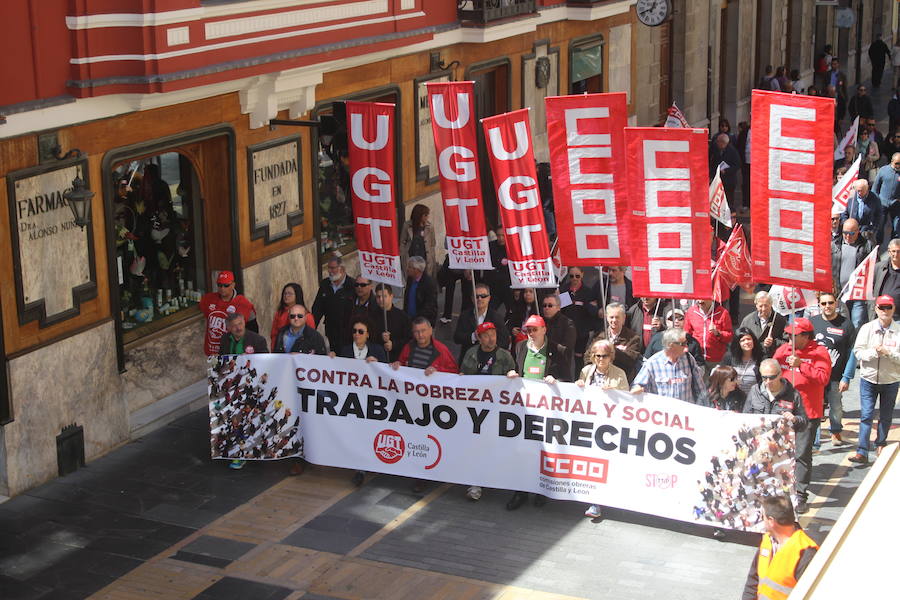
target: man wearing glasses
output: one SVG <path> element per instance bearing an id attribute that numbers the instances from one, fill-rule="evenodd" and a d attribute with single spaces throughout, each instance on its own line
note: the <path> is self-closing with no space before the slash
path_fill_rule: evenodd
<path id="1" fill-rule="evenodd" d="M 575 357 L 576 345 L 578 336 L 575 325 L 572 320 L 560 312 L 560 298 L 555 293 L 545 297 L 542 302 L 542 313 L 547 329 L 547 334 L 550 341 L 558 345 L 565 355 L 564 362 L 566 369 L 561 378 L 566 381 L 571 381 L 573 377 L 573 361 Z M 578 356 L 583 361 L 583 352 L 579 351 Z"/>
<path id="2" fill-rule="evenodd" d="M 843 290 L 850 281 L 854 271 L 866 258 L 873 248 L 872 243 L 860 234 L 859 224 L 855 219 L 851 218 L 843 222 L 841 230 L 842 240 L 834 240 L 831 245 L 833 282 L 835 291 Z M 863 300 L 851 300 L 846 303 L 854 327 L 859 328 L 867 319 L 867 302 Z"/>
<path id="3" fill-rule="evenodd" d="M 876 296 L 880 296 L 887 295 L 892 297 L 895 307 L 900 300 L 900 238 L 894 238 L 889 242 L 888 247 L 889 258 L 876 264 L 873 279 L 873 291 Z M 900 315 L 894 310 L 894 320 L 900 319 Z"/>
<path id="4" fill-rule="evenodd" d="M 811 458 L 812 436 L 808 434 L 809 422 L 802 397 L 788 377 L 784 377 L 781 365 L 774 359 L 765 359 L 760 364 L 761 383 L 752 387 L 741 412 L 755 414 L 777 414 L 782 416 L 791 426 L 795 433 L 795 480 L 797 484 L 798 502 L 797 509 L 798 515 L 808 511 L 806 486 L 801 495 L 799 482 L 804 475 L 808 475 Z M 807 458 L 805 463 L 801 461 L 801 454 Z"/>
<path id="5" fill-rule="evenodd" d="M 278 332 L 273 350 L 274 353 L 295 353 L 325 355 L 326 351 L 324 339 L 318 331 L 306 326 L 305 320 L 307 311 L 305 306 L 301 304 L 295 304 L 290 308 L 288 324 Z"/>
<path id="6" fill-rule="evenodd" d="M 854 353 L 860 364 L 860 414 L 859 440 L 857 452 L 848 459 L 856 464 L 866 464 L 868 460 L 869 442 L 876 399 L 879 403 L 879 418 L 875 446 L 878 454 L 887 443 L 887 438 L 892 422 L 892 415 L 900 382 L 900 324 L 894 320 L 895 304 L 894 297 L 883 295 L 876 299 L 876 319 L 865 324 L 859 329 L 854 347 Z"/>
<path id="7" fill-rule="evenodd" d="M 478 343 L 477 330 L 478 326 L 484 323 L 503 323 L 496 310 L 491 308 L 491 294 L 489 286 L 485 283 L 478 283 L 475 287 L 475 309 L 461 311 L 455 330 L 453 338 L 454 342 L 460 345 L 459 358 L 458 363 L 462 363 L 467 351 Z M 496 340 L 499 347 L 509 349 L 509 336 L 508 331 L 504 326 L 496 330 Z"/>
<path id="8" fill-rule="evenodd" d="M 631 393 L 636 394 L 647 392 L 705 406 L 708 406 L 708 395 L 702 370 L 687 350 L 686 334 L 684 329 L 667 329 L 663 334 L 663 349 L 645 362 L 632 384 Z"/>
<path id="9" fill-rule="evenodd" d="M 785 377 L 789 379 L 802 398 L 806 415 L 809 420 L 809 427 L 798 434 L 795 440 L 796 455 L 795 466 L 796 491 L 798 499 L 798 513 L 802 514 L 807 506 L 808 490 L 811 478 L 812 449 L 821 419 L 824 415 L 823 407 L 825 388 L 831 377 L 831 359 L 826 349 L 812 338 L 814 330 L 811 322 L 805 318 L 795 318 L 792 324 L 785 329 L 789 341 L 778 348 L 773 357 L 788 373 Z"/>
<path id="10" fill-rule="evenodd" d="M 353 341 L 352 334 L 352 322 L 356 319 L 364 319 L 369 322 L 376 322 L 379 318 L 383 320 L 383 311 L 378 305 L 374 291 L 374 287 L 371 281 L 365 277 L 359 276 L 354 282 L 355 297 L 350 309 L 347 319 L 347 326 L 348 328 L 346 336 L 348 340 Z M 336 347 L 331 350 L 338 350 Z"/>
<path id="11" fill-rule="evenodd" d="M 247 328 L 253 331 L 258 331 L 255 309 L 252 303 L 245 297 L 236 292 L 234 274 L 230 271 L 220 271 L 217 277 L 217 292 L 207 292 L 201 299 L 199 306 L 206 319 L 206 326 L 204 344 L 204 349 L 207 356 L 215 356 L 219 354 L 221 340 L 227 330 L 226 321 L 228 315 L 237 312 L 244 315 Z"/>
<path id="12" fill-rule="evenodd" d="M 814 328 L 815 340 L 826 348 L 831 359 L 832 367 L 830 379 L 825 389 L 825 399 L 829 407 L 829 419 L 832 445 L 837 446 L 845 444 L 841 436 L 843 411 L 842 402 L 842 394 L 848 390 L 850 381 L 855 374 L 856 360 L 853 350 L 856 334 L 856 329 L 849 319 L 839 313 L 835 294 L 824 292 L 819 295 L 820 314 L 812 317 L 810 320 Z"/>

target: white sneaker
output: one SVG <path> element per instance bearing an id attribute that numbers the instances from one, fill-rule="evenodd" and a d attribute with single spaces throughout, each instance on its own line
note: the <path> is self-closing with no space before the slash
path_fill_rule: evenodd
<path id="1" fill-rule="evenodd" d="M 600 505 L 590 505 L 588 509 L 584 513 L 585 516 L 591 518 L 600 518 L 602 515 L 602 511 Z"/>
<path id="2" fill-rule="evenodd" d="M 472 500 L 476 501 L 480 499 L 482 495 L 482 488 L 478 486 L 470 486 L 467 491 L 467 497 Z"/>

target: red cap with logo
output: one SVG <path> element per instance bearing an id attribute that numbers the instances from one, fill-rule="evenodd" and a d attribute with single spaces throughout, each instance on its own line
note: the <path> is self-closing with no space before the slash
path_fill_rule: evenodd
<path id="1" fill-rule="evenodd" d="M 793 335 L 807 333 L 812 333 L 814 329 L 810 320 L 800 317 L 793 319 L 793 323 L 785 328 L 785 333 Z"/>
<path id="2" fill-rule="evenodd" d="M 880 295 L 876 300 L 876 306 L 882 305 L 886 305 L 895 306 L 895 303 L 893 297 L 889 295 Z"/>
<path id="3" fill-rule="evenodd" d="M 484 322 L 476 327 L 476 334 L 479 335 L 489 330 L 495 330 L 496 326 L 491 322 Z"/>
<path id="4" fill-rule="evenodd" d="M 226 271 L 220 271 L 217 277 L 217 284 L 232 284 L 235 280 L 233 272 L 225 270 Z"/>
<path id="5" fill-rule="evenodd" d="M 534 327 L 547 327 L 543 318 L 537 315 L 531 315 L 526 321 L 523 326 L 523 328 Z"/>

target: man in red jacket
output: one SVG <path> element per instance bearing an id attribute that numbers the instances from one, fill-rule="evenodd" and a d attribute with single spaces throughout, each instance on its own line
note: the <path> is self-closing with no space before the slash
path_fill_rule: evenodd
<path id="1" fill-rule="evenodd" d="M 729 312 L 710 300 L 704 299 L 689 308 L 685 316 L 685 323 L 684 330 L 698 341 L 703 351 L 706 362 L 707 373 L 717 364 L 721 361 L 733 337 L 733 327 Z"/>
<path id="2" fill-rule="evenodd" d="M 412 320 L 412 334 L 413 340 L 403 347 L 397 362 L 392 363 L 392 368 L 397 369 L 401 366 L 407 366 L 424 370 L 424 375 L 430 375 L 436 371 L 452 373 L 459 373 L 459 368 L 455 360 L 447 347 L 433 337 L 433 329 L 428 319 L 422 316 L 418 316 Z"/>
<path id="3" fill-rule="evenodd" d="M 790 340 L 778 348 L 773 357 L 786 371 L 784 377 L 790 381 L 800 394 L 809 420 L 809 427 L 795 435 L 795 468 L 796 490 L 798 499 L 797 512 L 803 515 L 808 509 L 807 499 L 811 473 L 812 448 L 820 422 L 824 413 L 824 392 L 830 378 L 831 368 L 831 360 L 826 348 L 813 339 L 814 329 L 812 324 L 807 318 L 796 318 L 784 331 Z"/>

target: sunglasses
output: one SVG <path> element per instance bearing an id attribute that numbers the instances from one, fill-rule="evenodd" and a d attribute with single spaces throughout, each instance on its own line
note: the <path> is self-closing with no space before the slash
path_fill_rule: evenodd
<path id="1" fill-rule="evenodd" d="M 608 354 L 593 354 L 594 358 L 608 358 L 611 356 Z"/>
<path id="2" fill-rule="evenodd" d="M 849 231 L 846 230 L 842 231 L 843 236 L 844 235 L 854 235 L 858 234 L 858 231 Z"/>
<path id="3" fill-rule="evenodd" d="M 763 380 L 767 380 L 769 381 L 777 379 L 780 377 L 780 374 L 772 375 L 764 375 L 764 374 L 760 376 Z"/>
<path id="4" fill-rule="evenodd" d="M 353 331 L 354 334 L 364 335 L 368 333 L 367 330 L 358 328 L 354 328 Z"/>
<path id="5" fill-rule="evenodd" d="M 485 299 L 490 297 L 490 295 L 488 294 L 476 294 L 476 298 L 481 299 Z"/>
<path id="6" fill-rule="evenodd" d="M 219 283 L 216 285 L 220 288 L 226 288 L 231 286 L 233 284 L 231 283 Z"/>
<path id="7" fill-rule="evenodd" d="M 827 306 L 836 304 L 836 302 L 834 301 L 820 301 L 820 305 L 823 306 Z"/>
<path id="8" fill-rule="evenodd" d="M 305 314 L 291 314 L 289 315 L 290 319 L 303 319 L 305 318 Z"/>
<path id="9" fill-rule="evenodd" d="M 684 347 L 685 347 L 689 344 L 685 341 L 680 341 L 682 342 L 674 342 L 673 345 L 681 346 Z"/>
<path id="10" fill-rule="evenodd" d="M 355 287 L 359 288 L 364 287 L 371 285 L 371 283 L 361 283 L 357 282 L 356 284 L 355 282 Z"/>
<path id="11" fill-rule="evenodd" d="M 891 310 L 895 307 L 892 305 L 878 305 L 877 308 L 881 310 Z"/>

